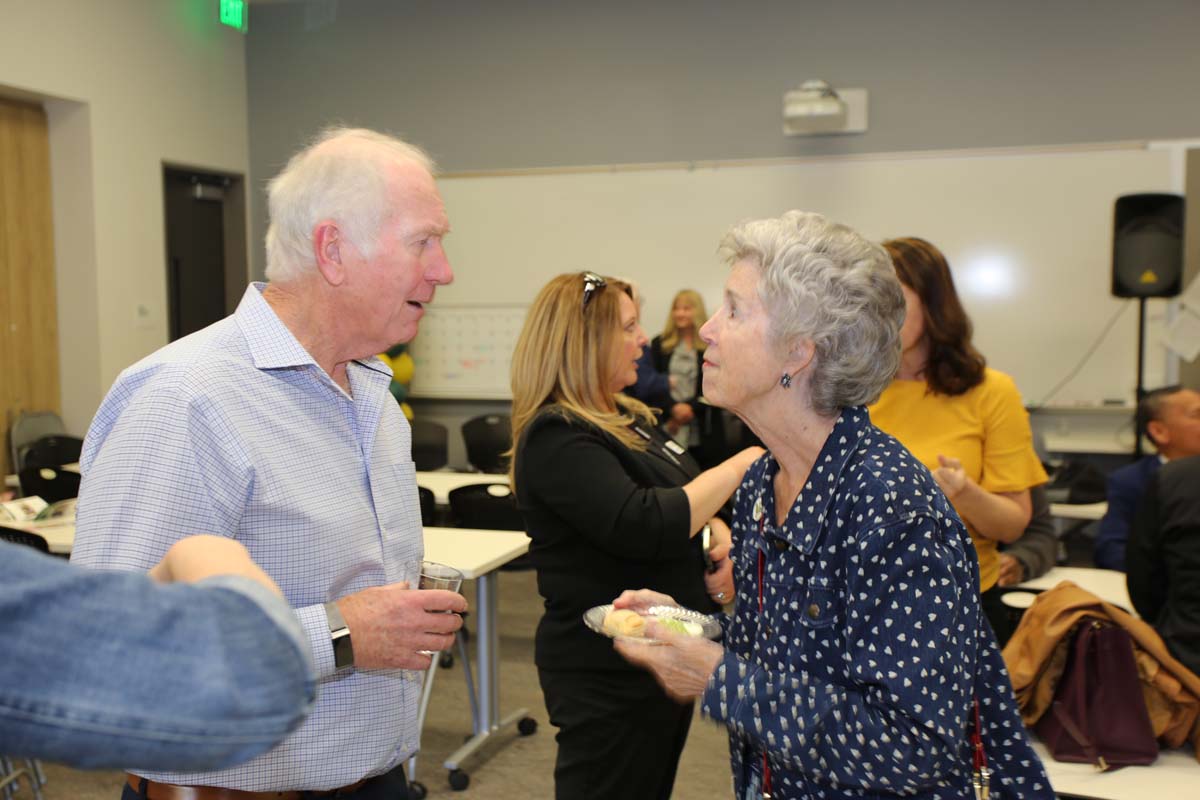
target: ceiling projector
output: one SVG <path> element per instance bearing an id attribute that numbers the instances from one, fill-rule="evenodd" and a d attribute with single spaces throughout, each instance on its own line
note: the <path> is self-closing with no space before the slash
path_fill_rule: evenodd
<path id="1" fill-rule="evenodd" d="M 866 90 L 858 89 L 843 90 L 841 95 L 823 80 L 810 80 L 803 82 L 799 89 L 786 92 L 783 99 L 783 132 L 788 135 L 802 135 L 859 132 L 866 131 L 865 110 Z"/>

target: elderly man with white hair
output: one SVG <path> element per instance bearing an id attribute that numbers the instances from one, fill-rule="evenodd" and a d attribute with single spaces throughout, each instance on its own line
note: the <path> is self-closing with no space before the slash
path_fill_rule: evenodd
<path id="1" fill-rule="evenodd" d="M 239 767 L 208 773 L 130 773 L 123 798 L 297 798 L 332 796 L 362 800 L 408 796 L 402 764 L 418 748 L 417 705 L 428 652 L 449 648 L 462 618 L 466 603 L 458 593 L 415 590 L 423 546 L 409 427 L 388 389 L 391 372 L 373 355 L 412 338 L 437 286 L 450 283 L 453 276 L 441 242 L 450 228 L 428 156 L 412 145 L 368 130 L 335 128 L 296 155 L 269 185 L 268 284 L 251 284 L 234 314 L 151 355 L 121 373 L 96 415 L 86 438 L 74 560 L 90 567 L 146 570 L 187 532 L 212 532 L 238 540 L 281 588 L 311 643 L 320 681 L 318 701 L 306 723 L 272 751 Z M 156 668 L 154 663 L 130 661 L 126 672 L 129 682 Z"/>

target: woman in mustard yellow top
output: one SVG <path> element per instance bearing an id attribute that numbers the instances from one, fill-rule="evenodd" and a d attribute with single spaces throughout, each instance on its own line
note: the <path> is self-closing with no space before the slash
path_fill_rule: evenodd
<path id="1" fill-rule="evenodd" d="M 1001 640 L 1006 635 L 1003 610 L 996 587 L 999 571 L 997 545 L 1018 539 L 1031 518 L 1030 488 L 1045 482 L 1048 478 L 1033 448 L 1030 425 L 1017 388 L 1008 375 L 986 367 L 985 359 L 971 344 L 972 326 L 958 298 L 946 258 L 935 246 L 920 238 L 901 238 L 882 243 L 893 259 L 908 307 L 902 331 L 902 362 L 896 377 L 869 411 L 873 423 L 902 442 L 930 471 L 967 526 L 978 552 L 983 608 Z"/>

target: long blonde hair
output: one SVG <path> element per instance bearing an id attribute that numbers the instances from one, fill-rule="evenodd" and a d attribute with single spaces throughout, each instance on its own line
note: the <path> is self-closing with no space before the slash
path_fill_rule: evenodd
<path id="1" fill-rule="evenodd" d="M 516 450 L 524 430 L 544 406 L 556 405 L 565 416 L 575 416 L 606 432 L 631 449 L 644 450 L 647 443 L 628 428 L 636 420 L 653 426 L 653 413 L 641 402 L 622 394 L 613 394 L 608 382 L 621 331 L 619 295 L 632 296 L 628 283 L 607 277 L 605 287 L 598 289 L 584 308 L 584 273 L 572 273 L 555 276 L 538 294 L 530 308 L 513 353 L 511 370 L 513 447 L 509 452 L 509 477 L 515 488 Z"/>
<path id="2" fill-rule="evenodd" d="M 703 299 L 697 291 L 689 289 L 685 289 L 678 292 L 672 302 L 661 337 L 661 346 L 663 354 L 670 354 L 679 342 L 680 336 L 674 320 L 674 309 L 679 300 L 687 300 L 692 307 L 693 313 L 693 348 L 699 353 L 705 352 L 706 344 L 699 336 L 699 329 L 705 323 L 707 316 Z"/>

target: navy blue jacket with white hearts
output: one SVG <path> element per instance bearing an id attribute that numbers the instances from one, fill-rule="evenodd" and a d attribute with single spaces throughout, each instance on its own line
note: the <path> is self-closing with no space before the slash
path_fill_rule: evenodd
<path id="1" fill-rule="evenodd" d="M 864 407 L 844 409 L 783 525 L 776 525 L 773 483 L 779 465 L 769 453 L 748 469 L 735 501 L 732 553 L 738 597 L 734 616 L 725 619 L 725 654 L 702 698 L 702 712 L 729 727 L 735 797 L 759 796 L 765 751 L 774 798 L 974 798 L 969 723 L 978 697 L 993 798 L 1054 798 L 1048 779 L 1028 740 L 995 638 L 980 612 L 977 557 L 965 527 L 925 467 L 894 439 L 873 426 Z M 763 611 L 759 612 L 760 563 Z"/>

